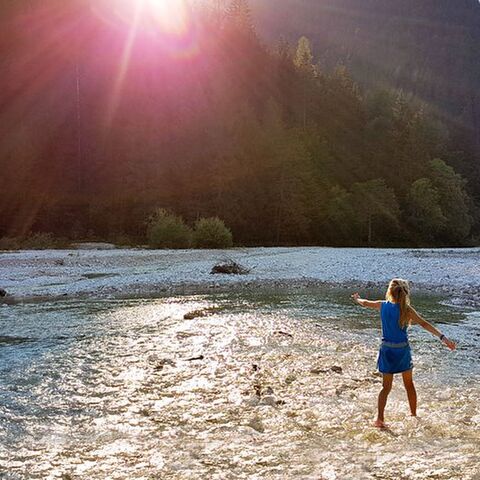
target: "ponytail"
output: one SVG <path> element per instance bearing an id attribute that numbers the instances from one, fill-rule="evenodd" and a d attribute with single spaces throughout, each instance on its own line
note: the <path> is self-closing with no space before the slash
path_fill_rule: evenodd
<path id="1" fill-rule="evenodd" d="M 387 291 L 386 298 L 387 300 L 392 301 L 400 305 L 400 313 L 399 326 L 403 329 L 410 325 L 409 311 L 410 309 L 410 290 L 408 281 L 401 279 L 393 279 L 390 283 Z"/>

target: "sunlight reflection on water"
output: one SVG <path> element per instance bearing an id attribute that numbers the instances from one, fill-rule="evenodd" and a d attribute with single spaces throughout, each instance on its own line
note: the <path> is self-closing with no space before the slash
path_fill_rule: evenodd
<path id="1" fill-rule="evenodd" d="M 429 298 L 419 300 L 419 308 L 429 319 L 443 321 L 442 329 L 462 342 L 459 351 L 451 354 L 422 332 L 414 331 L 411 336 L 420 406 L 418 419 L 410 418 L 401 382 L 397 380 L 386 410 L 391 430 L 385 433 L 371 428 L 380 381 L 374 370 L 379 333 L 377 316 L 351 306 L 344 292 L 307 292 L 295 295 L 275 294 L 198 296 L 158 299 L 27 305 L 1 309 L 0 324 L 5 335 L 28 338 L 32 341 L 1 346 L 0 413 L 2 418 L 0 468 L 11 478 L 166 479 L 334 478 L 386 479 L 413 478 L 477 479 L 480 438 L 478 341 L 480 320 L 478 312 L 456 310 Z M 184 320 L 184 313 L 215 307 L 213 312 L 192 320 Z"/>

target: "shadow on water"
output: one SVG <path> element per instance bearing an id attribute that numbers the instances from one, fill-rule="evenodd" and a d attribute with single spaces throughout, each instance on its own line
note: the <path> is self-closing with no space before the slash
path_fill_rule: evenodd
<path id="1" fill-rule="evenodd" d="M 36 340 L 32 338 L 13 336 L 0 336 L 0 347 L 5 346 L 19 345 L 21 344 L 30 343 L 35 341 Z"/>

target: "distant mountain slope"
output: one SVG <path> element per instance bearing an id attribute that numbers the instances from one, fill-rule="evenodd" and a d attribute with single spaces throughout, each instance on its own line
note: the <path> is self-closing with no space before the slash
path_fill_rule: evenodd
<path id="1" fill-rule="evenodd" d="M 458 126 L 458 134 L 464 135 L 462 145 L 468 151 L 480 152 L 480 7 L 479 0 L 251 0 L 259 30 L 273 41 L 284 35 L 288 40 L 295 42 L 301 34 L 312 39 L 316 57 L 326 69 L 341 60 L 350 68 L 357 81 L 368 87 L 391 87 L 403 90 L 435 107 L 454 131 Z"/>

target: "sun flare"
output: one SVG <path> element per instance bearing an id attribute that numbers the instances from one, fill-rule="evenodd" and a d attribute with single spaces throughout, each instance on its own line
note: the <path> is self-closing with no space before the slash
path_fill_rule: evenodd
<path id="1" fill-rule="evenodd" d="M 97 3 L 97 11 L 105 21 L 126 26 L 125 43 L 119 65 L 119 70 L 113 85 L 107 116 L 107 123 L 111 122 L 114 117 L 121 98 L 125 80 L 138 37 L 143 33 L 151 34 L 155 41 L 149 46 L 157 46 L 161 44 L 164 52 L 168 52 L 173 56 L 180 58 L 191 58 L 197 52 L 195 30 L 193 26 L 191 14 L 189 7 L 189 0 L 101 0 L 101 3 Z M 148 45 L 143 42 L 143 47 L 149 49 Z"/>
<path id="2" fill-rule="evenodd" d="M 188 14 L 187 7 L 184 0 L 140 0 L 145 4 L 144 7 L 147 11 L 147 15 L 150 15 L 153 22 L 159 26 L 165 32 L 176 34 L 182 34 L 188 29 Z"/>
<path id="3" fill-rule="evenodd" d="M 174 36 L 181 36 L 188 32 L 190 18 L 188 4 L 188 0 L 102 0 L 100 9 L 102 17 L 110 21 L 114 19 L 119 20 L 123 23 L 130 24 L 135 23 L 137 28 L 153 32 L 157 32 Z"/>

